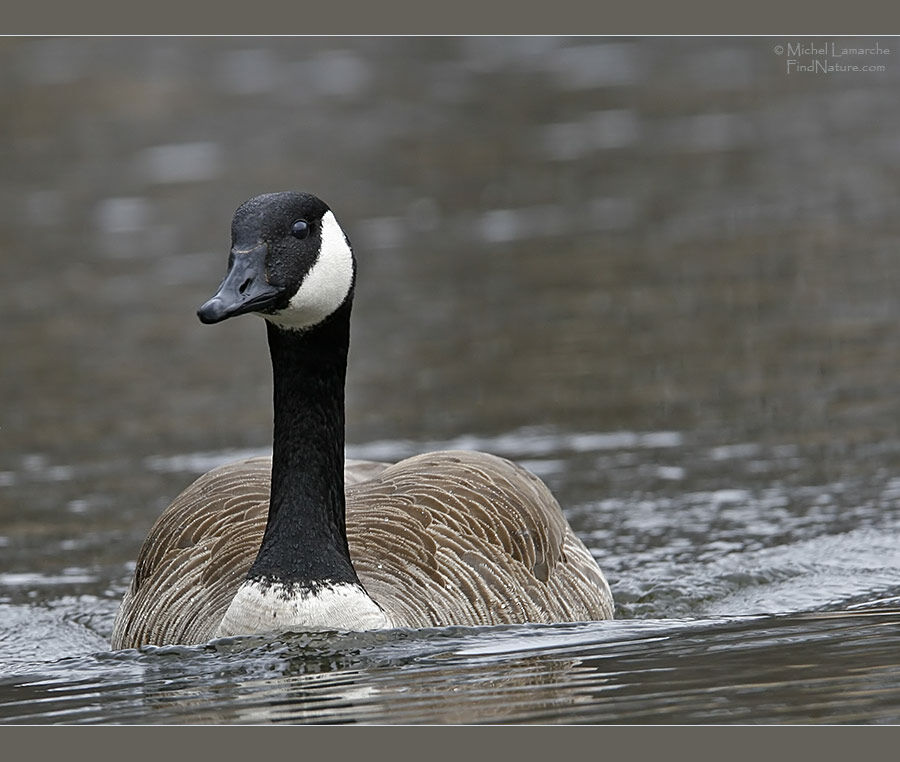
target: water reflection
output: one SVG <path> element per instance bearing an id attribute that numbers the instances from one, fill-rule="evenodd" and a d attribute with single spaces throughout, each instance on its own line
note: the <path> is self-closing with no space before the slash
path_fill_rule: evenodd
<path id="1" fill-rule="evenodd" d="M 430 723 L 532 722 L 602 723 L 895 722 L 898 691 L 892 637 L 900 618 L 896 607 L 860 612 L 710 620 L 616 623 L 604 628 L 593 625 L 486 628 L 384 633 L 376 635 L 289 635 L 271 642 L 237 639 L 194 648 L 148 648 L 94 657 L 106 676 L 102 681 L 84 660 L 51 668 L 41 679 L 0 678 L 5 695 L 4 716 L 24 721 L 195 723 L 199 722 Z"/>

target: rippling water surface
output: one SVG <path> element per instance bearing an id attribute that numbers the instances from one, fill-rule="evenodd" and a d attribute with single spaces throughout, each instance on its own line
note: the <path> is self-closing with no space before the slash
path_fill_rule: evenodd
<path id="1" fill-rule="evenodd" d="M 208 39 L 7 39 L 0 41 L 4 177 L 0 178 L 0 358 L 0 723 L 484 723 L 900 723 L 900 248 L 900 61 L 892 54 L 871 60 L 885 70 L 831 75 L 788 75 L 769 38 L 676 39 L 442 38 Z M 231 211 L 251 194 L 285 188 L 309 189 L 332 203 L 360 259 L 347 399 L 348 456 L 389 460 L 440 447 L 474 447 L 517 459 L 547 481 L 610 580 L 617 606 L 615 622 L 469 629 L 310 634 L 109 652 L 112 620 L 147 528 L 177 492 L 209 467 L 270 447 L 270 373 L 262 325 L 252 317 L 207 328 L 193 314 L 224 274 Z"/>

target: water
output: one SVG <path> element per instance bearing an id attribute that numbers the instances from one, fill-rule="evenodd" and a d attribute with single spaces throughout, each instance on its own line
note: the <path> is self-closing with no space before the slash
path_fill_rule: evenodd
<path id="1" fill-rule="evenodd" d="M 872 61 L 885 71 L 788 76 L 770 38 L 605 40 L 550 38 L 94 39 L 0 40 L 4 174 L 0 181 L 0 358 L 0 722 L 9 723 L 361 722 L 366 723 L 895 723 L 900 721 L 900 418 L 898 62 L 893 54 Z M 251 194 L 286 188 L 309 189 L 331 202 L 355 246 L 360 264 L 347 399 L 349 457 L 392 459 L 443 446 L 483 449 L 521 461 L 547 481 L 610 580 L 617 607 L 616 622 L 357 634 L 303 634 L 111 653 L 106 642 L 140 544 L 157 513 L 196 475 L 221 462 L 266 451 L 270 442 L 270 379 L 263 327 L 252 317 L 203 327 L 193 314 L 224 274 L 231 211 Z"/>

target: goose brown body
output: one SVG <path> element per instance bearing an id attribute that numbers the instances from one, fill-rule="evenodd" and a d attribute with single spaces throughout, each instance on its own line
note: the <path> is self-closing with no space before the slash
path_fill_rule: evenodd
<path id="1" fill-rule="evenodd" d="M 413 457 L 392 465 L 349 460 L 345 469 L 347 534 L 351 557 L 364 588 L 398 628 L 596 620 L 614 616 L 610 589 L 592 556 L 568 524 L 555 499 L 540 479 L 508 460 L 476 451 L 440 451 Z M 157 520 L 140 552 L 133 580 L 115 622 L 112 645 L 116 649 L 150 644 L 203 643 L 213 638 L 229 605 L 256 556 L 264 532 L 269 501 L 271 458 L 258 457 L 212 469 L 183 491 Z"/>

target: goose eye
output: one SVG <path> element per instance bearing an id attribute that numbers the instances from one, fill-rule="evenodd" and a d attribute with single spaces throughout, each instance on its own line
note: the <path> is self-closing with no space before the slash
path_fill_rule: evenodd
<path id="1" fill-rule="evenodd" d="M 310 231 L 309 223 L 304 220 L 296 220 L 291 227 L 291 234 L 298 239 L 303 239 L 307 237 Z"/>

